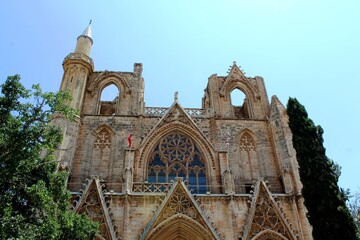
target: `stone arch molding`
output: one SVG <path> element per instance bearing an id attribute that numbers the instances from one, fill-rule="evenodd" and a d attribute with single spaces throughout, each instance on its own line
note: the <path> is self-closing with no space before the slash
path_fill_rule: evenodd
<path id="1" fill-rule="evenodd" d="M 132 91 L 130 86 L 126 79 L 122 76 L 116 73 L 110 72 L 104 71 L 106 72 L 101 73 L 90 85 L 87 90 L 93 95 L 98 95 L 98 100 L 100 100 L 101 94 L 103 90 L 103 89 L 112 84 L 113 84 L 119 89 L 120 93 L 124 93 L 131 94 Z M 126 94 L 119 94 L 122 95 L 124 99 Z"/>
<path id="2" fill-rule="evenodd" d="M 182 239 L 190 239 L 207 240 L 214 239 L 206 230 L 203 226 L 189 217 L 183 214 L 177 214 L 164 221 L 151 231 L 145 239 L 147 240 L 150 239 L 165 240 L 181 238 Z"/>
<path id="3" fill-rule="evenodd" d="M 192 139 L 200 149 L 200 150 L 204 155 L 205 158 L 210 160 L 210 164 L 208 160 L 207 163 L 208 170 L 209 168 L 215 169 L 215 160 L 216 152 L 215 148 L 207 139 L 191 118 L 184 110 L 176 100 L 175 101 L 165 114 L 146 137 L 143 142 L 139 145 L 140 157 L 138 163 L 138 167 L 141 168 L 143 164 L 146 164 L 149 156 L 153 148 L 161 138 L 172 132 L 177 131 L 186 135 Z"/>
<path id="4" fill-rule="evenodd" d="M 250 240 L 287 240 L 289 239 L 280 234 L 274 231 L 270 230 L 265 230 L 261 232 L 260 232 Z"/>
<path id="5" fill-rule="evenodd" d="M 172 132 L 177 132 L 185 134 L 189 137 L 195 142 L 206 159 L 208 159 L 207 164 L 207 169 L 215 169 L 215 151 L 214 147 L 210 144 L 206 138 L 196 130 L 181 122 L 176 121 L 164 125 L 154 131 L 139 148 L 140 152 L 140 156 L 138 164 L 137 164 L 140 169 L 144 165 L 146 166 L 148 162 L 147 162 L 154 146 L 159 142 L 161 138 L 165 137 L 168 134 Z"/>
<path id="6" fill-rule="evenodd" d="M 92 132 L 92 138 L 95 145 L 96 138 L 103 132 L 107 133 L 109 138 L 110 138 L 108 144 L 110 149 L 112 144 L 113 144 L 115 133 L 113 129 L 109 126 L 105 124 L 104 124 L 98 127 L 93 131 Z"/>
<path id="7" fill-rule="evenodd" d="M 247 97 L 249 97 L 251 101 L 249 102 L 256 102 L 260 96 L 257 91 L 251 84 L 248 80 L 241 78 L 231 78 L 226 81 L 220 91 L 220 95 L 224 96 L 225 100 L 230 99 L 230 95 L 233 90 L 237 89 L 243 92 L 246 96 Z"/>
<path id="8" fill-rule="evenodd" d="M 256 150 L 257 146 L 257 138 L 255 134 L 250 130 L 247 128 L 244 129 L 239 133 L 237 138 L 237 142 L 240 143 L 240 149 L 241 147 L 241 141 L 245 138 L 250 138 L 252 140 L 254 147 L 254 151 Z"/>
<path id="9" fill-rule="evenodd" d="M 256 134 L 248 128 L 244 128 L 238 135 L 238 139 L 241 139 L 244 135 L 248 135 L 249 136 L 253 139 L 255 144 L 256 144 L 258 140 Z"/>
<path id="10" fill-rule="evenodd" d="M 231 91 L 237 88 L 238 89 L 242 91 L 248 97 L 252 97 L 252 100 L 256 101 L 260 96 L 258 92 L 255 87 L 251 84 L 249 80 L 240 69 L 237 65 L 235 61 L 223 85 L 220 90 L 220 95 L 225 97 L 225 101 L 230 95 Z"/>
<path id="11" fill-rule="evenodd" d="M 106 124 L 102 124 L 104 125 L 101 125 L 95 129 L 95 130 L 91 133 L 95 136 L 100 133 L 100 132 L 104 130 L 108 132 L 109 134 L 114 135 L 115 133 L 113 129 L 108 125 Z"/>

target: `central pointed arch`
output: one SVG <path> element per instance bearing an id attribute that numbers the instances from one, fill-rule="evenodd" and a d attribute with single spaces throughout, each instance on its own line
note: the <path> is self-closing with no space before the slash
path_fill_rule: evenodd
<path id="1" fill-rule="evenodd" d="M 257 235 L 252 238 L 252 240 L 288 240 L 288 238 L 274 231 L 270 230 L 266 230 L 259 232 Z"/>
<path id="2" fill-rule="evenodd" d="M 215 164 L 215 157 L 216 155 L 213 147 L 201 133 L 189 126 L 180 122 L 176 121 L 164 125 L 154 131 L 146 140 L 139 149 L 139 153 L 140 157 L 135 164 L 140 171 L 136 173 L 134 177 L 137 181 L 141 182 L 146 181 L 148 171 L 147 166 L 148 166 L 154 151 L 156 147 L 163 138 L 169 134 L 175 132 L 187 136 L 195 145 L 202 156 L 206 170 L 206 175 L 207 185 L 215 186 L 209 191 L 214 192 L 218 192 L 222 190 L 215 188 L 220 185 L 220 180 L 215 177 L 217 177 L 215 173 L 219 166 Z"/>
<path id="3" fill-rule="evenodd" d="M 207 240 L 216 239 L 202 226 L 196 221 L 189 217 L 183 214 L 176 214 L 164 221 L 155 228 L 151 230 L 145 240 L 152 239 L 162 240 L 179 239 L 188 239 Z"/>
<path id="4" fill-rule="evenodd" d="M 176 178 L 181 177 L 189 183 L 189 188 L 192 189 L 193 193 L 200 193 L 205 194 L 207 190 L 206 167 L 206 160 L 196 144 L 190 137 L 178 131 L 174 131 L 169 133 L 162 138 L 160 140 L 155 146 L 148 162 L 146 180 L 151 183 L 169 183 Z"/>

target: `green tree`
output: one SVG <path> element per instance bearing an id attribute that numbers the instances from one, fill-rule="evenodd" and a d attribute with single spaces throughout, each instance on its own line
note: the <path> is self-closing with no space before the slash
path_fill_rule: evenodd
<path id="1" fill-rule="evenodd" d="M 1 85 L 0 108 L 0 239 L 93 239 L 97 230 L 97 224 L 91 221 L 82 215 L 78 215 L 68 209 L 70 195 L 65 186 L 65 181 L 68 176 L 66 172 L 56 172 L 57 164 L 54 160 L 54 152 L 62 140 L 61 129 L 49 123 L 54 115 L 54 113 L 61 114 L 70 119 L 74 118 L 76 113 L 74 109 L 67 107 L 64 103 L 70 99 L 70 95 L 64 92 L 54 93 L 49 92 L 43 93 L 38 85 L 33 85 L 31 90 L 26 89 L 20 82 L 20 76 L 16 75 L 7 78 L 6 82 Z"/>
<path id="2" fill-rule="evenodd" d="M 359 240 L 360 238 L 360 192 L 358 191 L 354 193 L 356 194 L 352 194 L 349 200 L 348 205 L 352 216 L 356 225 L 357 231 L 357 236 Z"/>
<path id="3" fill-rule="evenodd" d="M 297 154 L 297 158 L 300 168 L 300 177 L 303 184 L 303 188 L 302 192 L 308 212 L 309 221 L 313 228 L 313 236 L 315 240 L 352 240 L 356 239 L 355 225 L 353 220 L 346 205 L 347 195 L 337 184 L 340 173 L 340 167 L 326 156 L 323 144 L 323 130 L 320 126 L 316 126 L 308 116 L 304 106 L 299 103 L 296 98 L 289 98 L 287 106 L 287 111 L 289 118 L 289 123 L 293 136 L 293 144 Z"/>

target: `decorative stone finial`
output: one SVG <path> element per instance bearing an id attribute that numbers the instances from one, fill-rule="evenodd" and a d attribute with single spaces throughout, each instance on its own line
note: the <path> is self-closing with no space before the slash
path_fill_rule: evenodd
<path id="1" fill-rule="evenodd" d="M 178 92 L 177 90 L 174 94 L 174 101 L 177 102 L 178 100 Z"/>

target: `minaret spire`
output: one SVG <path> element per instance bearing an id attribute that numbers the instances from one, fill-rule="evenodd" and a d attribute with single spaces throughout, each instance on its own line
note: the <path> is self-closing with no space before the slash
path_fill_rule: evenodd
<path id="1" fill-rule="evenodd" d="M 92 42 L 91 33 L 91 27 L 92 19 L 90 19 L 89 23 L 85 30 L 83 32 L 78 38 L 83 37 L 81 36 L 86 37 L 87 37 L 91 39 Z"/>
<path id="2" fill-rule="evenodd" d="M 75 52 L 78 52 L 86 54 L 88 57 L 90 54 L 91 47 L 93 43 L 93 42 L 91 34 L 92 33 L 91 28 L 92 19 L 91 18 L 88 25 L 82 33 L 77 39 L 77 43 L 76 47 Z"/>

